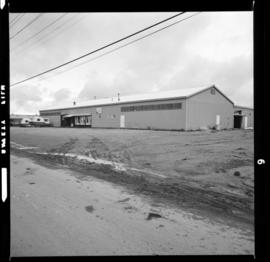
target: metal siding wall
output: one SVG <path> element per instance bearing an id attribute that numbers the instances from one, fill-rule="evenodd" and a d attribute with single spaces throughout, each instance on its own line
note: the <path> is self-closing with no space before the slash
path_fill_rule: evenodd
<path id="1" fill-rule="evenodd" d="M 65 114 L 92 114 L 92 127 L 105 128 L 120 128 L 120 116 L 125 114 L 125 128 L 137 128 L 146 129 L 150 128 L 157 129 L 179 129 L 185 129 L 186 114 L 185 113 L 185 100 L 165 100 L 163 101 L 150 102 L 136 103 L 131 103 L 120 105 L 113 105 L 82 108 L 66 109 L 60 110 L 62 115 Z M 124 106 L 143 105 L 156 104 L 179 103 L 180 101 L 182 104 L 182 109 L 170 110 L 141 111 L 129 112 L 121 112 L 121 107 Z M 95 109 L 99 107 L 103 108 L 102 109 L 101 118 Z M 51 116 L 45 116 L 48 117 L 51 121 Z M 60 116 L 59 118 L 59 127 L 60 125 Z"/>
<path id="2" fill-rule="evenodd" d="M 231 103 L 222 95 L 216 90 L 215 95 L 210 94 L 210 89 L 209 89 L 199 94 L 187 99 L 187 130 L 194 130 L 199 129 L 205 127 L 211 128 L 215 126 L 216 122 L 216 115 L 220 115 L 220 128 L 222 129 L 233 128 L 233 114 L 234 110 L 233 108 L 233 104 Z"/>
<path id="3" fill-rule="evenodd" d="M 120 105 L 112 105 L 110 106 L 105 106 L 101 107 L 102 109 L 101 117 L 100 118 L 98 113 L 96 113 L 96 108 L 94 109 L 94 113 L 92 116 L 93 127 L 108 128 L 120 128 Z"/>
<path id="4" fill-rule="evenodd" d="M 52 116 L 52 115 L 41 114 L 41 117 L 46 118 L 48 118 L 51 124 L 56 127 L 60 127 L 61 125 L 60 115 L 56 115 Z"/>
<path id="5" fill-rule="evenodd" d="M 125 115 L 125 127 L 128 128 L 157 129 L 168 129 L 166 130 L 175 129 L 185 129 L 185 100 L 167 100 L 163 101 L 149 102 L 129 104 L 127 105 L 139 105 L 158 104 L 177 103 L 182 102 L 182 109 L 170 110 L 166 110 L 144 111 L 126 112 L 122 112 L 123 115 Z"/>
<path id="6" fill-rule="evenodd" d="M 243 110 L 244 114 L 248 117 L 248 127 L 252 127 L 254 126 L 253 121 L 254 116 L 253 114 L 253 110 L 251 109 L 247 109 Z"/>

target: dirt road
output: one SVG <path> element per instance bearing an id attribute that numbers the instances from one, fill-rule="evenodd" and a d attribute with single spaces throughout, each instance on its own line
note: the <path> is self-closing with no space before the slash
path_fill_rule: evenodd
<path id="1" fill-rule="evenodd" d="M 155 204 L 146 197 L 131 194 L 123 187 L 100 180 L 90 175 L 85 176 L 65 168 L 49 168 L 38 164 L 27 158 L 23 158 L 11 155 L 11 256 L 36 256 L 109 255 L 193 254 L 254 254 L 254 242 L 252 230 L 245 230 L 214 222 L 206 218 L 195 216 L 191 213 L 165 206 L 160 203 Z"/>

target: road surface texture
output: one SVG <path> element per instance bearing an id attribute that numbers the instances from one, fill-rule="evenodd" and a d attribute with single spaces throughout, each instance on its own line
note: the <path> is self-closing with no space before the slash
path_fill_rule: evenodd
<path id="1" fill-rule="evenodd" d="M 12 149 L 11 170 L 11 256 L 97 255 L 172 254 L 254 254 L 253 206 L 253 132 L 249 130 L 234 130 L 215 132 L 177 132 L 130 130 L 75 129 L 66 128 L 11 128 L 11 145 Z"/>

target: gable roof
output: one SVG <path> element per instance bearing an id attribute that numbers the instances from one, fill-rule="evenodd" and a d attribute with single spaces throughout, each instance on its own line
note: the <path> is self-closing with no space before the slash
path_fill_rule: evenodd
<path id="1" fill-rule="evenodd" d="M 211 86 L 206 88 L 191 95 L 188 97 L 191 97 L 201 93 L 211 88 L 215 88 L 221 95 L 231 103 L 232 103 L 234 107 L 234 102 L 231 100 L 222 92 L 214 85 Z"/>
<path id="2" fill-rule="evenodd" d="M 120 96 L 120 101 L 118 101 L 118 97 L 115 97 L 99 99 L 89 100 L 91 101 L 76 102 L 76 105 L 67 104 L 62 106 L 48 108 L 40 110 L 41 111 L 54 110 L 69 109 L 85 107 L 98 106 L 113 105 L 129 103 L 147 102 L 154 101 L 170 99 L 185 99 L 192 96 L 202 92 L 210 88 L 214 87 L 232 103 L 234 103 L 230 99 L 226 97 L 223 93 L 214 86 L 212 86 L 205 88 L 200 87 L 198 88 L 192 88 L 172 90 L 148 93 L 124 96 Z"/>

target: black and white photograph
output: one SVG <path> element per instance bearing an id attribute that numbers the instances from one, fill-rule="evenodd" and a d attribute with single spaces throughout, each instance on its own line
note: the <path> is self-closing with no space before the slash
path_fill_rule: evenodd
<path id="1" fill-rule="evenodd" d="M 180 10 L 172 12 L 15 12 L 9 14 L 10 80 L 10 257 L 160 255 L 254 255 L 254 136 L 253 11 L 239 11 L 193 12 Z"/>

